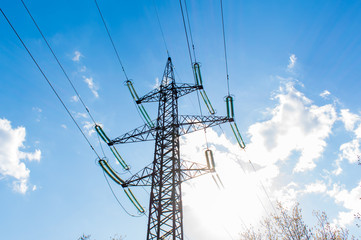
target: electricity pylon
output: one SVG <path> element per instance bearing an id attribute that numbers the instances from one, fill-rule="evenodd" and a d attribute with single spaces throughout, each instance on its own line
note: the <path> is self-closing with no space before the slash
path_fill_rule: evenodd
<path id="1" fill-rule="evenodd" d="M 152 164 L 146 167 L 131 177 L 122 184 L 123 187 L 137 186 L 151 186 L 148 221 L 147 240 L 169 239 L 178 240 L 183 240 L 183 216 L 181 183 L 204 174 L 214 172 L 214 166 L 212 167 L 205 165 L 180 159 L 180 150 L 179 137 L 185 134 L 200 130 L 227 122 L 232 122 L 233 118 L 228 117 L 212 116 L 178 115 L 178 98 L 195 91 L 203 89 L 203 86 L 198 84 L 177 84 L 175 80 L 171 58 L 168 59 L 160 86 L 137 100 L 137 104 L 152 102 L 159 102 L 158 115 L 155 123 L 150 124 L 146 124 L 110 141 L 108 145 L 155 140 L 155 145 L 154 160 Z"/>

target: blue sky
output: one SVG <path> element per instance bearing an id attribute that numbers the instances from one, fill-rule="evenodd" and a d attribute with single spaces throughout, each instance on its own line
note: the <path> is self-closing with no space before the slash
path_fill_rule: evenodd
<path id="1" fill-rule="evenodd" d="M 224 10 L 231 92 L 235 97 L 236 121 L 247 145 L 246 152 L 239 149 L 228 125 L 208 131 L 207 137 L 214 152 L 218 172 L 226 188 L 219 191 L 209 175 L 183 185 L 185 232 L 187 239 L 234 239 L 243 228 L 242 221 L 252 225 L 273 210 L 262 188 L 262 183 L 273 202 L 280 199 L 287 207 L 299 201 L 307 223 L 314 224 L 313 210 L 326 211 L 333 223 L 345 226 L 359 238 L 352 214 L 360 212 L 361 180 L 357 157 L 361 152 L 361 109 L 359 105 L 361 36 L 361 2 L 350 1 L 224 1 Z M 111 194 L 95 156 L 55 96 L 3 17 L 0 19 L 0 197 L 0 239 L 77 239 L 82 233 L 91 234 L 94 239 L 106 239 L 117 234 L 130 239 L 145 239 L 147 217 L 129 217 L 119 206 Z M 33 0 L 26 3 L 60 61 L 96 120 L 101 123 L 110 137 L 115 137 L 143 124 L 124 84 L 125 79 L 93 1 L 53 1 Z M 162 76 L 167 56 L 158 24 L 153 1 L 99 1 L 99 3 L 126 71 L 140 95 L 149 92 Z M 226 115 L 224 97 L 227 93 L 221 19 L 219 1 L 187 1 L 197 57 L 201 67 L 205 88 L 218 115 Z M 25 10 L 20 1 L 3 1 L 0 5 L 99 153 L 98 138 L 92 130 L 91 122 Z M 176 69 L 176 79 L 180 82 L 193 82 L 180 10 L 178 1 L 155 1 L 169 51 Z M 154 147 L 152 142 L 117 146 L 134 173 L 152 161 Z M 204 161 L 204 133 L 196 133 L 182 138 L 182 157 L 194 161 Z M 180 102 L 180 114 L 198 114 L 195 94 L 184 97 Z M 121 189 L 112 184 L 117 195 L 128 211 L 137 216 L 136 210 L 130 205 Z M 149 195 L 142 188 L 134 190 L 143 206 L 148 207 Z M 157 104 L 148 104 L 147 108 L 152 118 L 156 117 Z M 112 165 L 121 171 L 107 148 L 106 154 Z M 255 172 L 248 163 L 249 158 L 254 163 Z"/>

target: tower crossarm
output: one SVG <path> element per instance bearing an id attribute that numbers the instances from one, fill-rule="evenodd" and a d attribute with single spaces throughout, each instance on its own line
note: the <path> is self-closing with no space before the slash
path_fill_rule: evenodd
<path id="1" fill-rule="evenodd" d="M 181 172 L 181 176 L 182 182 L 201 176 L 205 174 L 214 172 L 214 169 L 211 169 L 209 168 L 205 165 L 195 162 L 194 162 L 183 160 L 182 163 Z"/>
<path id="2" fill-rule="evenodd" d="M 151 166 L 152 165 L 149 165 L 147 166 L 135 174 L 127 180 L 125 182 L 122 186 L 124 187 L 131 186 L 151 186 L 152 182 L 152 178 L 153 170 Z"/>
<path id="3" fill-rule="evenodd" d="M 204 129 L 222 124 L 226 122 L 230 122 L 234 121 L 233 118 L 230 118 L 222 116 L 213 116 L 215 115 L 209 116 L 185 115 L 180 115 L 179 118 L 179 131 L 180 135 L 185 135 L 185 134 Z"/>
<path id="4" fill-rule="evenodd" d="M 180 172 L 181 172 L 181 181 L 183 182 L 203 175 L 209 173 L 214 172 L 214 169 L 209 169 L 206 165 L 195 162 L 184 160 L 182 160 Z M 124 184 L 122 184 L 123 187 L 136 186 L 151 186 L 152 182 L 152 178 L 153 170 L 150 164 L 135 174 L 127 180 L 126 180 Z"/>
<path id="5" fill-rule="evenodd" d="M 211 127 L 227 122 L 232 122 L 234 119 L 222 116 L 208 116 L 186 115 L 179 115 L 179 131 L 180 135 L 185 135 L 185 134 Z M 117 144 L 127 143 L 140 142 L 154 140 L 157 128 L 156 127 L 152 128 L 149 127 L 147 123 L 142 126 L 134 129 L 112 140 L 107 144 L 110 146 Z"/>
<path id="6" fill-rule="evenodd" d="M 197 85 L 184 83 L 180 84 L 170 84 L 160 89 L 156 89 L 141 97 L 135 102 L 138 104 L 146 102 L 159 102 L 162 91 L 166 91 L 171 89 L 177 91 L 177 96 L 178 98 L 182 96 L 190 93 L 197 90 L 203 89 L 203 85 Z"/>
<path id="7" fill-rule="evenodd" d="M 156 132 L 156 128 L 152 128 L 147 125 L 149 124 L 146 124 L 142 126 L 134 129 L 112 140 L 107 144 L 110 146 L 117 144 L 125 143 L 140 142 L 154 140 Z"/>

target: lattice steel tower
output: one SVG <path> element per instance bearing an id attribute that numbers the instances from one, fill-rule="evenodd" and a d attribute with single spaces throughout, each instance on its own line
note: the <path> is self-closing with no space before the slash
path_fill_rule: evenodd
<path id="1" fill-rule="evenodd" d="M 175 80 L 171 58 L 168 59 L 160 87 L 137 99 L 137 104 L 149 102 L 159 102 L 157 122 L 150 122 L 123 135 L 110 141 L 107 145 L 111 146 L 115 144 L 155 140 L 155 150 L 153 163 L 140 171 L 127 180 L 122 182 L 123 189 L 132 186 L 151 186 L 148 221 L 147 240 L 156 239 L 165 239 L 182 240 L 184 235 L 183 230 L 183 216 L 181 183 L 185 181 L 204 174 L 214 172 L 214 166 L 211 164 L 201 164 L 180 159 L 180 150 L 179 137 L 185 134 L 210 127 L 227 122 L 232 122 L 233 118 L 228 117 L 210 116 L 178 115 L 178 98 L 195 91 L 204 89 L 201 84 L 177 84 Z"/>

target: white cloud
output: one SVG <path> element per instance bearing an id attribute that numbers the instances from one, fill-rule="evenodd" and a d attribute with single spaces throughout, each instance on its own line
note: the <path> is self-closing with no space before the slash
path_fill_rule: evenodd
<path id="1" fill-rule="evenodd" d="M 79 71 L 81 72 L 85 72 L 87 70 L 86 66 L 82 66 Z"/>
<path id="2" fill-rule="evenodd" d="M 74 113 L 76 118 L 88 118 L 88 114 L 86 113 L 76 112 L 72 112 Z"/>
<path id="3" fill-rule="evenodd" d="M 354 130 L 355 123 L 359 121 L 360 119 L 360 117 L 356 114 L 350 113 L 350 110 L 348 109 L 341 109 L 340 114 L 341 112 L 341 119 L 345 126 L 346 130 L 350 131 Z"/>
<path id="4" fill-rule="evenodd" d="M 356 138 L 361 139 L 361 124 L 359 124 L 359 125 L 354 131 L 354 132 L 356 136 Z"/>
<path id="5" fill-rule="evenodd" d="M 87 136 L 91 136 L 94 132 L 95 134 L 95 131 L 94 124 L 90 122 L 86 121 L 84 122 L 83 123 L 83 127 L 84 131 L 89 135 Z"/>
<path id="6" fill-rule="evenodd" d="M 33 107 L 32 110 L 38 114 L 35 115 L 37 115 L 35 120 L 36 122 L 40 122 L 41 118 L 42 109 L 38 107 Z"/>
<path id="7" fill-rule="evenodd" d="M 239 147 L 226 138 L 224 134 L 219 135 L 213 130 L 207 130 L 207 136 L 210 148 L 213 152 L 216 163 L 217 172 L 225 185 L 225 189 L 218 190 L 211 177 L 205 176 L 192 180 L 190 184 L 183 187 L 184 193 L 183 201 L 184 205 L 187 231 L 198 239 L 223 239 L 229 235 L 235 236 L 236 231 L 241 231 L 240 216 L 247 225 L 251 223 L 256 224 L 257 220 L 266 215 L 262 205 L 272 214 L 272 207 L 261 188 L 263 184 L 272 201 L 280 200 L 285 207 L 290 207 L 307 196 L 312 198 L 320 195 L 333 198 L 339 207 L 332 206 L 335 210 L 339 211 L 336 223 L 343 225 L 353 221 L 353 214 L 357 211 L 361 212 L 359 201 L 361 186 L 348 191 L 340 187 L 332 189 L 334 175 L 330 174 L 322 180 L 306 179 L 295 181 L 296 177 L 291 176 L 307 171 L 318 170 L 306 174 L 322 174 L 321 168 L 315 169 L 317 161 L 322 159 L 323 153 L 327 145 L 327 139 L 331 136 L 334 123 L 342 120 L 346 128 L 355 133 L 356 138 L 352 141 L 342 144 L 339 150 L 340 159 L 345 159 L 354 164 L 357 160 L 357 155 L 361 155 L 360 149 L 361 133 L 361 124 L 355 127 L 360 118 L 346 110 L 340 112 L 341 117 L 337 116 L 335 105 L 330 104 L 317 106 L 301 92 L 297 90 L 292 82 L 285 82 L 273 98 L 278 103 L 268 112 L 269 116 L 267 120 L 253 124 L 249 127 L 248 134 L 250 141 L 246 145 L 246 151 L 240 151 Z M 204 139 L 204 133 L 200 131 L 182 139 L 182 158 L 205 162 L 204 151 L 206 147 Z M 285 172 L 280 170 L 287 165 L 293 167 L 293 172 Z M 205 236 L 196 235 L 200 228 L 209 235 Z M 248 159 L 253 161 L 255 172 L 249 164 Z M 285 186 L 284 179 L 290 179 L 291 183 Z M 230 234 L 226 236 L 224 225 Z M 323 164 L 323 172 L 328 172 Z M 234 226 L 235 221 L 239 226 Z"/>
<path id="8" fill-rule="evenodd" d="M 361 156 L 360 145 L 360 140 L 358 139 L 353 139 L 352 141 L 345 143 L 340 146 L 341 156 L 342 159 L 346 159 L 350 162 L 348 163 L 356 163 L 358 160 L 358 156 Z"/>
<path id="9" fill-rule="evenodd" d="M 295 203 L 297 203 L 298 198 L 302 192 L 302 191 L 297 183 L 293 182 L 290 182 L 288 185 L 284 186 L 278 190 L 276 190 L 274 194 L 277 200 L 281 201 L 281 202 L 284 207 L 289 208 L 293 206 L 294 206 Z"/>
<path id="10" fill-rule="evenodd" d="M 36 112 L 41 113 L 42 111 L 42 109 L 38 107 L 33 107 L 32 110 Z"/>
<path id="11" fill-rule="evenodd" d="M 155 80 L 155 84 L 151 87 L 154 89 L 159 89 L 160 88 L 160 84 L 158 76 Z"/>
<path id="12" fill-rule="evenodd" d="M 5 119 L 0 119 L 0 176 L 15 178 L 12 183 L 14 191 L 24 194 L 28 191 L 28 183 L 30 175 L 30 171 L 22 160 L 36 161 L 40 161 L 41 157 L 41 150 L 35 150 L 35 152 L 31 153 L 20 151 L 21 148 L 24 148 L 23 142 L 25 141 L 26 131 L 24 127 L 18 127 L 13 129 L 9 120 Z"/>
<path id="13" fill-rule="evenodd" d="M 335 184 L 334 183 L 333 189 L 327 192 L 328 195 L 334 199 L 336 203 L 342 205 L 348 211 L 343 211 L 339 212 L 338 217 L 339 218 L 334 221 L 334 223 L 343 226 L 350 224 L 354 221 L 354 214 L 361 212 L 360 195 L 361 197 L 361 182 L 359 182 L 356 187 L 352 189 L 349 191 L 342 186 Z"/>
<path id="14" fill-rule="evenodd" d="M 67 126 L 65 124 L 61 124 L 61 127 L 65 129 L 67 129 Z"/>
<path id="15" fill-rule="evenodd" d="M 351 113 L 349 109 L 341 109 L 340 114 L 340 119 L 344 124 L 346 130 L 354 133 L 354 138 L 350 141 L 342 144 L 339 148 L 340 152 L 335 162 L 336 169 L 331 172 L 336 175 L 340 175 L 343 170 L 341 164 L 344 160 L 348 160 L 349 163 L 352 164 L 356 163 L 358 161 L 358 157 L 361 156 L 360 144 L 361 138 L 361 123 L 355 129 L 355 126 L 361 119 L 359 115 Z"/>
<path id="16" fill-rule="evenodd" d="M 98 91 L 98 87 L 95 85 L 92 77 L 86 78 L 88 77 L 83 76 L 85 84 L 86 82 L 89 88 L 92 92 L 95 97 L 98 98 L 99 96 L 98 92 L 96 91 Z"/>
<path id="17" fill-rule="evenodd" d="M 316 181 L 315 183 L 312 183 L 305 186 L 304 194 L 305 193 L 322 193 L 326 192 L 327 188 L 326 184 L 324 182 L 320 181 Z"/>
<path id="18" fill-rule="evenodd" d="M 39 162 L 41 158 L 41 151 L 38 149 L 33 153 L 19 152 L 19 158 L 22 159 L 26 159 L 30 161 L 35 161 Z"/>
<path id="19" fill-rule="evenodd" d="M 75 96 L 72 96 L 70 101 L 73 102 L 78 102 L 79 100 L 78 96 L 74 95 Z"/>
<path id="20" fill-rule="evenodd" d="M 331 94 L 328 90 L 324 90 L 320 95 L 321 97 L 327 99 L 327 97 Z"/>
<path id="21" fill-rule="evenodd" d="M 74 62 L 79 62 L 80 61 L 80 57 L 84 57 L 83 56 L 80 52 L 76 50 L 74 53 L 74 55 L 72 59 Z"/>
<path id="22" fill-rule="evenodd" d="M 288 67 L 287 65 L 288 70 L 292 70 L 294 67 L 296 63 L 297 59 L 298 58 L 294 55 L 296 54 L 292 54 L 289 58 L 289 62 Z"/>
<path id="23" fill-rule="evenodd" d="M 332 105 L 317 106 L 310 103 L 313 103 L 300 92 L 294 88 L 293 83 L 289 82 L 283 87 L 281 87 L 279 92 L 275 97 L 278 101 L 278 105 L 270 111 L 271 116 L 270 120 L 256 123 L 250 126 L 249 133 L 251 140 L 247 147 L 248 151 L 253 161 L 264 166 L 279 161 L 286 161 L 294 151 L 301 153 L 297 164 L 294 169 L 294 172 L 301 172 L 313 169 L 316 166 L 315 161 L 320 157 L 326 146 L 325 139 L 330 135 L 332 126 L 336 120 L 336 111 Z"/>

